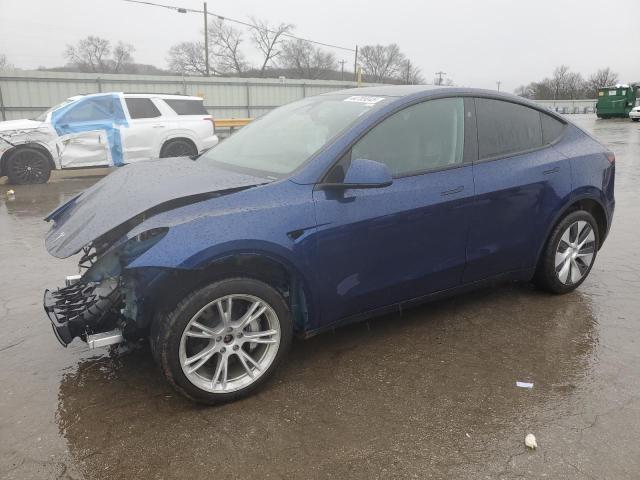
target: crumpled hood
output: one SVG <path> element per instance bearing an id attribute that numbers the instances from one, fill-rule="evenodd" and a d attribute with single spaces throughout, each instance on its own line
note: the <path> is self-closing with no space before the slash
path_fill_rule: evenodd
<path id="1" fill-rule="evenodd" d="M 170 209 L 201 200 L 213 195 L 266 183 L 270 180 L 250 175 L 232 172 L 205 161 L 193 161 L 188 158 L 169 158 L 131 164 L 120 168 L 49 214 L 44 220 L 55 222 L 47 235 L 45 244 L 49 253 L 60 258 L 66 258 L 76 253 L 89 243 L 132 219 L 145 213 L 149 216 Z"/>
<path id="2" fill-rule="evenodd" d="M 19 130 L 24 130 L 35 129 L 43 126 L 43 122 L 38 121 L 34 120 L 25 119 L 16 120 L 4 121 L 0 122 L 0 133 L 5 132 Z"/>

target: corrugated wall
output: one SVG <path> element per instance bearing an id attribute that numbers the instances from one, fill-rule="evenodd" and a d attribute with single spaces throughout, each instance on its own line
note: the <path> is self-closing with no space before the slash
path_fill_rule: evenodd
<path id="1" fill-rule="evenodd" d="M 314 80 L 221 78 L 102 74 L 88 74 L 34 71 L 19 71 L 15 72 L 0 72 L 0 119 L 7 120 L 33 117 L 71 96 L 82 94 L 115 91 L 135 93 L 174 93 L 203 96 L 205 105 L 214 118 L 235 118 L 256 117 L 277 106 L 308 96 L 354 87 L 355 83 L 349 82 Z"/>

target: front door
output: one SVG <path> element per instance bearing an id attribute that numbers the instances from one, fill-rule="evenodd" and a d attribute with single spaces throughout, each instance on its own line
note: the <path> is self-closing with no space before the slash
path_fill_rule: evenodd
<path id="1" fill-rule="evenodd" d="M 80 99 L 53 112 L 51 120 L 53 126 L 59 136 L 60 159 L 62 168 L 71 168 L 100 166 L 112 164 L 121 164 L 122 153 L 119 126 L 125 123 L 123 114 L 118 95 L 114 94 L 90 95 Z"/>
<path id="2" fill-rule="evenodd" d="M 339 191 L 316 188 L 314 194 L 317 216 L 317 252 L 314 261 L 320 287 L 319 303 L 322 309 L 322 321 L 330 323 L 343 318 L 459 285 L 465 264 L 465 251 L 469 218 L 474 192 L 472 167 L 464 157 L 465 103 L 462 98 L 444 98 L 413 105 L 387 118 L 354 144 L 351 150 L 335 168 L 345 172 L 351 159 L 362 158 L 386 163 L 394 177 L 393 185 L 383 188 Z"/>

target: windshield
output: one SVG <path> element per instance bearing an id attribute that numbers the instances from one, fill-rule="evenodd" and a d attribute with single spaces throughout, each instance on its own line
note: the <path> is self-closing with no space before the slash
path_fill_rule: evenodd
<path id="1" fill-rule="evenodd" d="M 45 121 L 49 113 L 50 113 L 74 101 L 73 99 L 67 99 L 59 104 L 52 107 L 46 111 L 34 118 L 33 120 L 40 121 Z"/>
<path id="2" fill-rule="evenodd" d="M 322 95 L 295 102 L 276 109 L 246 126 L 202 156 L 200 160 L 218 162 L 228 165 L 280 175 L 291 173 L 338 134 L 358 118 L 385 103 L 386 97 L 375 97 L 334 95 L 328 96 Z"/>

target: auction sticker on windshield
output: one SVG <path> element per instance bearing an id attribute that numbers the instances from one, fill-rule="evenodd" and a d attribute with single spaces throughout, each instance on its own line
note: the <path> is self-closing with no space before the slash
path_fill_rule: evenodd
<path id="1" fill-rule="evenodd" d="M 351 96 L 344 100 L 346 102 L 354 102 L 367 104 L 369 105 L 373 105 L 385 99 L 385 97 L 362 96 Z"/>

